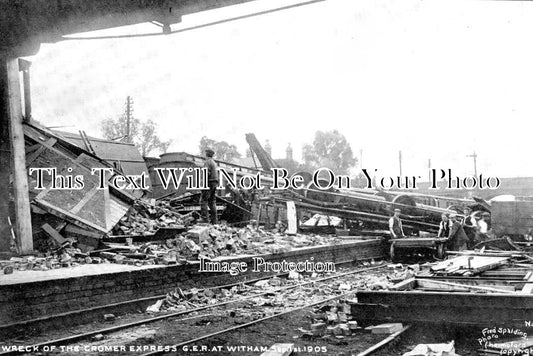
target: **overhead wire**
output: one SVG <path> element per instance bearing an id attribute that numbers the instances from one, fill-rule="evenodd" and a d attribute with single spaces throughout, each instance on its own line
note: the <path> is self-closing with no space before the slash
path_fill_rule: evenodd
<path id="1" fill-rule="evenodd" d="M 327 0 L 311 0 L 306 2 L 295 4 L 257 12 L 216 21 L 194 26 L 170 31 L 170 32 L 149 33 L 137 34 L 114 35 L 98 36 L 75 36 L 61 37 L 62 40 L 92 40 L 111 39 L 134 38 L 164 36 L 181 33 L 226 23 L 268 14 L 290 9 L 322 2 Z"/>

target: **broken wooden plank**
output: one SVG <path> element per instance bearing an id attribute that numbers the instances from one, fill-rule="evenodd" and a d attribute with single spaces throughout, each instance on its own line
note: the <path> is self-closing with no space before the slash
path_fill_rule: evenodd
<path id="1" fill-rule="evenodd" d="M 526 283 L 521 292 L 525 294 L 531 294 L 533 291 L 533 283 Z M 527 282 L 533 282 L 533 276 L 532 276 L 528 278 Z"/>
<path id="2" fill-rule="evenodd" d="M 58 141 L 54 138 L 50 138 L 47 142 L 46 140 L 46 145 L 43 145 L 39 144 L 40 147 L 36 150 L 30 154 L 26 156 L 26 166 L 29 167 L 42 153 L 46 148 L 47 150 L 47 146 L 52 146 Z"/>
<path id="3" fill-rule="evenodd" d="M 68 224 L 65 228 L 65 233 L 69 235 L 73 235 L 73 237 L 76 237 L 81 236 L 96 239 L 101 239 L 103 235 L 102 233 L 95 232 L 91 230 L 89 230 L 85 228 L 81 228 L 77 226 L 70 224 Z"/>
<path id="4" fill-rule="evenodd" d="M 138 250 L 138 247 L 128 245 L 119 243 L 112 243 L 106 242 L 105 244 L 107 248 L 112 249 L 110 250 L 129 251 L 134 251 Z"/>
<path id="5" fill-rule="evenodd" d="M 33 204 L 32 204 L 30 208 L 32 213 L 37 214 L 38 214 L 42 215 L 47 213 L 46 211 Z"/>
<path id="6" fill-rule="evenodd" d="M 90 230 L 87 228 L 81 228 L 72 224 L 68 223 L 65 228 L 65 236 L 68 238 L 72 238 L 76 240 L 78 245 L 75 245 L 83 251 L 81 252 L 88 252 L 93 250 L 98 247 L 102 238 L 104 234 L 100 232 L 96 232 L 92 229 Z"/>
<path id="7" fill-rule="evenodd" d="M 449 286 L 447 287 L 465 288 L 468 290 L 476 291 L 480 291 L 500 293 L 509 293 L 514 294 L 515 292 L 507 290 L 494 288 L 490 287 L 484 287 L 468 285 L 456 283 L 446 282 L 434 280 L 429 281 L 427 280 L 417 280 L 418 285 L 422 287 L 427 287 L 428 285 L 435 286 L 440 286 L 444 289 L 447 289 L 443 287 Z"/>
<path id="8" fill-rule="evenodd" d="M 454 279 L 448 280 L 444 280 L 439 277 L 439 279 L 434 278 L 430 278 L 416 279 L 417 287 L 435 290 L 465 291 L 469 291 L 473 290 L 469 287 L 477 287 L 493 289 L 510 292 L 515 292 L 516 288 L 513 284 L 509 285 L 503 283 L 499 284 L 495 281 L 491 283 L 490 281 L 479 281 L 473 278 L 461 278 L 460 280 Z M 442 282 L 451 284 L 449 285 L 443 285 Z"/>
<path id="9" fill-rule="evenodd" d="M 415 278 L 411 278 L 407 279 L 394 285 L 393 287 L 389 288 L 389 290 L 398 290 L 396 291 L 403 290 L 411 290 L 415 288 L 416 284 L 417 283 Z"/>
<path id="10" fill-rule="evenodd" d="M 532 273 L 530 271 L 529 273 L 526 269 L 518 270 L 496 269 L 495 270 L 491 270 L 485 271 L 481 274 L 483 277 L 493 277 L 498 278 L 498 277 L 515 279 L 520 280 L 525 279 L 523 280 L 527 280 L 529 275 Z"/>
<path id="11" fill-rule="evenodd" d="M 492 257 L 524 257 L 529 256 L 532 252 L 512 251 L 505 251 L 489 250 L 485 250 L 482 252 L 471 251 L 447 251 L 446 253 L 449 255 L 454 255 L 463 256 L 467 255 L 469 256 Z"/>
<path id="12" fill-rule="evenodd" d="M 369 330 L 373 334 L 392 334 L 397 332 L 403 329 L 403 325 L 400 323 L 384 323 L 386 324 L 374 325 L 366 328 L 365 330 Z"/>
<path id="13" fill-rule="evenodd" d="M 84 144 L 87 151 L 95 155 L 97 154 L 91 144 L 89 139 L 84 130 L 79 130 L 79 133 L 83 143 Z"/>
<path id="14" fill-rule="evenodd" d="M 47 223 L 46 223 L 41 226 L 44 232 L 45 232 L 56 241 L 59 246 L 62 246 L 67 240 L 57 231 L 53 228 Z"/>
<path id="15" fill-rule="evenodd" d="M 89 191 L 85 195 L 70 211 L 73 214 L 77 214 L 93 197 L 97 192 L 99 187 L 95 186 Z"/>
<path id="16" fill-rule="evenodd" d="M 58 207 L 52 205 L 45 201 L 40 200 L 35 198 L 34 202 L 41 208 L 52 214 L 64 219 L 72 223 L 81 227 L 89 227 L 98 231 L 105 232 L 106 234 L 107 230 L 91 222 L 74 215 Z"/>
<path id="17" fill-rule="evenodd" d="M 431 267 L 431 270 L 438 273 L 459 274 L 477 274 L 509 263 L 509 257 L 492 257 L 486 256 L 462 255 L 439 263 Z"/>
<path id="18" fill-rule="evenodd" d="M 407 325 L 400 330 L 392 334 L 383 340 L 367 349 L 356 355 L 359 356 L 366 356 L 371 354 L 375 351 L 386 345 L 391 342 L 397 338 L 403 333 L 409 329 L 410 327 L 411 326 Z"/>
<path id="19" fill-rule="evenodd" d="M 26 167 L 25 144 L 23 127 L 22 122 L 23 118 L 22 109 L 22 101 L 20 89 L 19 67 L 19 63 L 17 58 L 2 59 L 1 75 L 5 79 L 6 92 L 0 99 L 6 101 L 7 113 L 11 146 L 13 182 L 13 189 L 16 215 L 15 226 L 17 240 L 21 253 L 29 253 L 33 251 L 33 241 L 30 206 L 28 179 Z"/>
<path id="20" fill-rule="evenodd" d="M 288 201 L 286 202 L 287 210 L 287 214 L 288 226 L 286 231 L 284 232 L 290 235 L 296 235 L 298 226 L 297 222 L 297 218 L 296 209 L 294 201 Z"/>
<path id="21" fill-rule="evenodd" d="M 30 146 L 26 146 L 25 149 L 26 156 L 27 156 L 33 152 L 34 152 L 41 147 L 43 146 L 39 144 L 34 144 Z"/>
<path id="22" fill-rule="evenodd" d="M 187 231 L 187 227 L 181 225 L 180 226 L 168 227 L 162 227 L 160 228 L 155 232 L 153 240 L 165 240 L 170 238 L 174 238 L 181 233 Z"/>

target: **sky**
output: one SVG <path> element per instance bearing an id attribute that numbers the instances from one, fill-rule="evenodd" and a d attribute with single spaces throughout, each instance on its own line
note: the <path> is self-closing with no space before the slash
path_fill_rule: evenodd
<path id="1" fill-rule="evenodd" d="M 454 175 L 465 176 L 474 174 L 473 151 L 477 153 L 477 172 L 487 177 L 533 176 L 533 165 L 529 163 L 533 113 L 533 47 L 530 42 L 533 31 L 533 2 L 508 1 L 430 0 L 327 0 L 317 3 L 170 35 L 121 39 L 71 40 L 42 45 L 37 55 L 31 57 L 32 115 L 45 126 L 61 126 L 68 131 L 85 130 L 90 136 L 101 136 L 100 125 L 103 119 L 122 116 L 127 95 L 134 97 L 134 117 L 158 122 L 160 137 L 174 140 L 168 151 L 184 151 L 196 154 L 202 136 L 235 144 L 243 154 L 247 146 L 244 134 L 253 132 L 262 143 L 270 141 L 274 158 L 283 158 L 290 142 L 296 159 L 301 159 L 301 145 L 312 142 L 316 131 L 338 130 L 346 137 L 357 157 L 362 157 L 362 167 L 386 175 L 399 175 L 399 150 L 402 154 L 402 175 L 427 175 L 428 159 L 432 168 L 452 169 Z M 293 0 L 258 0 L 249 3 L 183 17 L 182 23 L 171 25 L 174 30 L 297 3 Z M 153 23 L 95 32 L 89 36 L 160 32 Z"/>

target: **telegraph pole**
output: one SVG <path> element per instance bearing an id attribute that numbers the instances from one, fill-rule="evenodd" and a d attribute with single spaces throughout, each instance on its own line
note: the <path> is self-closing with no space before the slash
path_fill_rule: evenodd
<path id="1" fill-rule="evenodd" d="M 130 143 L 132 142 L 130 132 L 130 122 L 132 117 L 133 109 L 133 100 L 131 96 L 127 96 L 126 109 L 126 142 Z"/>
<path id="2" fill-rule="evenodd" d="M 475 151 L 474 151 L 472 155 L 467 155 L 467 157 L 471 157 L 473 158 L 474 166 L 474 176 L 477 177 L 477 155 Z"/>

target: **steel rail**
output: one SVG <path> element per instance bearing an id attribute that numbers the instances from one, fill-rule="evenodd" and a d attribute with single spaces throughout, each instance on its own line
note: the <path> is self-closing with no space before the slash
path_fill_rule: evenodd
<path id="1" fill-rule="evenodd" d="M 207 339 L 216 336 L 250 326 L 267 320 L 298 311 L 311 307 L 325 303 L 348 296 L 354 294 L 359 290 L 354 290 L 332 297 L 331 297 L 299 307 L 293 308 L 289 310 L 262 318 L 243 324 L 235 326 L 219 331 L 208 334 L 173 345 L 169 347 L 170 351 L 155 351 L 143 354 L 140 356 L 150 356 L 163 355 L 169 353 L 176 352 L 178 351 L 171 351 L 172 349 L 176 349 L 183 346 Z"/>
<path id="2" fill-rule="evenodd" d="M 84 333 L 47 341 L 29 346 L 29 347 L 41 350 L 42 348 L 57 345 L 65 345 L 94 336 L 98 334 L 108 334 L 117 331 L 141 325 L 192 313 L 204 310 L 240 302 L 263 295 L 280 292 L 308 285 L 354 274 L 362 273 L 382 268 L 387 264 L 380 264 L 380 265 L 334 275 L 289 286 L 283 287 L 244 297 L 215 304 L 207 305 L 191 309 L 140 320 L 124 324 L 113 326 Z M 25 352 L 13 351 L 0 352 L 2 356 L 21 354 Z M 352 292 L 333 297 L 331 300 L 356 292 Z M 221 288 L 219 287 L 213 287 L 209 289 Z"/>
<path id="3" fill-rule="evenodd" d="M 165 298 L 167 294 L 163 294 L 150 297 L 146 297 L 98 306 L 56 314 L 44 317 L 27 320 L 16 323 L 6 324 L 0 325 L 0 330 L 28 326 L 37 323 L 49 321 L 65 317 L 77 317 L 85 313 L 95 312 L 110 308 L 118 308 L 132 304 L 153 301 Z M 254 283 L 258 281 L 286 275 L 289 273 L 281 273 L 279 274 L 271 275 L 229 284 L 204 288 L 201 290 L 220 289 L 229 288 L 243 284 L 247 284 Z M 339 262 L 335 264 L 350 263 L 348 262 Z"/>
<path id="4" fill-rule="evenodd" d="M 402 334 L 410 328 L 410 325 L 407 325 L 400 330 L 392 334 L 383 340 L 374 345 L 362 352 L 356 355 L 359 356 L 366 356 L 371 354 L 396 339 Z"/>
<path id="5" fill-rule="evenodd" d="M 92 313 L 111 308 L 118 308 L 133 304 L 159 300 L 165 298 L 167 294 L 163 294 L 150 297 L 146 297 L 98 306 L 91 307 L 43 317 L 23 321 L 15 323 L 0 325 L 0 332 L 4 329 L 10 329 L 20 327 L 26 327 L 35 324 L 54 320 L 55 319 L 70 317 L 77 318 L 86 313 Z M 288 275 L 288 273 L 283 273 L 275 274 L 257 278 L 242 281 L 229 284 L 203 288 L 200 290 L 222 289 L 229 288 L 243 284 L 249 284 L 275 277 L 280 277 Z M 348 261 L 344 261 L 336 262 L 335 265 L 341 265 L 351 263 L 354 261 L 352 260 Z M 1 352 L 0 355 L 4 355 Z"/>

